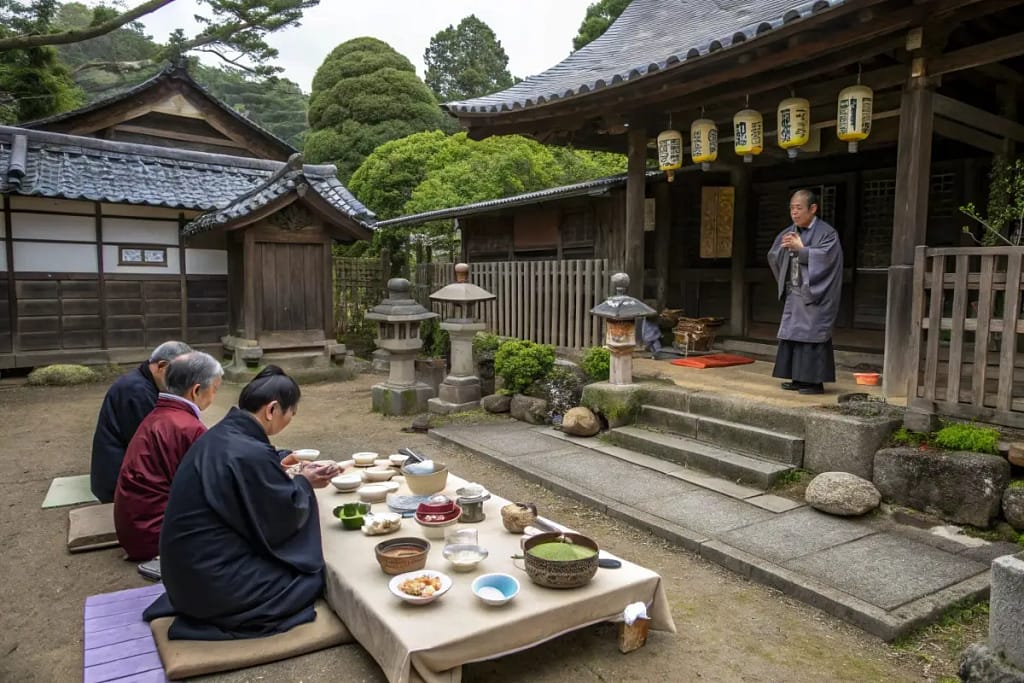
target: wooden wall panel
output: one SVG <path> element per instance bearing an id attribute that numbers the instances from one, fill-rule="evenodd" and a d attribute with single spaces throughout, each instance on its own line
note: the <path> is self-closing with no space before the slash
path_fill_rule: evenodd
<path id="1" fill-rule="evenodd" d="M 0 281 L 0 353 L 10 352 L 12 349 L 11 321 L 8 303 L 9 289 L 8 280 L 5 278 Z"/>
<path id="2" fill-rule="evenodd" d="M 186 332 L 186 340 L 192 344 L 210 344 L 219 342 L 221 338 L 229 333 L 229 289 L 227 276 L 209 277 L 211 276 L 188 278 L 186 283 L 188 318 L 188 328 Z"/>

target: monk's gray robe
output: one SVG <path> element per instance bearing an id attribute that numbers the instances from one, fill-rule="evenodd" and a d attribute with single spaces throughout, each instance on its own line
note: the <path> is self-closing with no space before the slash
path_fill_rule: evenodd
<path id="1" fill-rule="evenodd" d="M 779 299 L 784 301 L 784 309 L 777 337 L 782 340 L 810 343 L 821 343 L 830 340 L 839 309 L 842 283 L 843 255 L 837 232 L 824 221 L 817 219 L 810 228 L 799 230 L 801 239 L 805 246 L 795 253 L 782 246 L 782 236 L 797 229 L 793 224 L 777 236 L 768 254 L 768 261 L 777 282 Z"/>

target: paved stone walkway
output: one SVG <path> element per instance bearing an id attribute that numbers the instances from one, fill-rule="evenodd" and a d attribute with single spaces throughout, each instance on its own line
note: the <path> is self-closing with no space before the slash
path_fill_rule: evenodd
<path id="1" fill-rule="evenodd" d="M 960 599 L 987 596 L 991 559 L 1021 550 L 1016 544 L 991 543 L 968 537 L 953 538 L 878 517 L 851 519 L 825 515 L 793 501 L 729 482 L 662 460 L 605 444 L 597 439 L 575 439 L 549 427 L 535 427 L 512 420 L 473 425 L 450 425 L 430 431 L 433 436 L 512 468 L 525 477 L 590 504 L 602 512 L 653 532 L 740 574 L 773 587 L 888 640 L 935 619 Z"/>

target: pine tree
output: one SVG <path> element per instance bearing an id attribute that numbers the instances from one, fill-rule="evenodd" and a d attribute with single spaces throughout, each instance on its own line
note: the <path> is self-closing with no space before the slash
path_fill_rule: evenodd
<path id="1" fill-rule="evenodd" d="M 424 56 L 426 68 L 425 81 L 441 102 L 470 99 L 509 88 L 515 82 L 507 68 L 508 57 L 491 28 L 477 17 L 470 15 L 462 20 L 456 27 L 450 25 L 432 38 Z"/>

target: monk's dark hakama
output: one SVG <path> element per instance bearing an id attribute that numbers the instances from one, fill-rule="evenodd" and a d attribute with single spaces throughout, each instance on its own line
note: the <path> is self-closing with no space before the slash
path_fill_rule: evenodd
<path id="1" fill-rule="evenodd" d="M 779 343 L 773 377 L 789 379 L 800 385 L 816 385 L 835 381 L 835 366 L 832 342 L 832 331 L 839 309 L 842 283 L 843 255 L 838 235 L 832 226 L 816 218 L 808 228 L 798 228 L 793 224 L 777 236 L 768 255 L 768 261 L 777 282 L 779 298 L 785 303 L 778 333 Z M 782 237 L 796 229 L 805 247 L 795 252 L 782 246 Z"/>
<path id="2" fill-rule="evenodd" d="M 168 637 L 175 639 L 219 640 L 257 637 L 283 631 L 314 619 L 313 604 L 324 589 L 323 559 L 317 503 L 311 486 L 304 477 L 289 478 L 280 465 L 280 456 L 257 421 L 246 412 L 234 407 L 228 415 L 194 443 L 174 477 L 160 538 L 161 571 L 166 593 L 145 612 L 146 620 L 174 614 Z"/>

